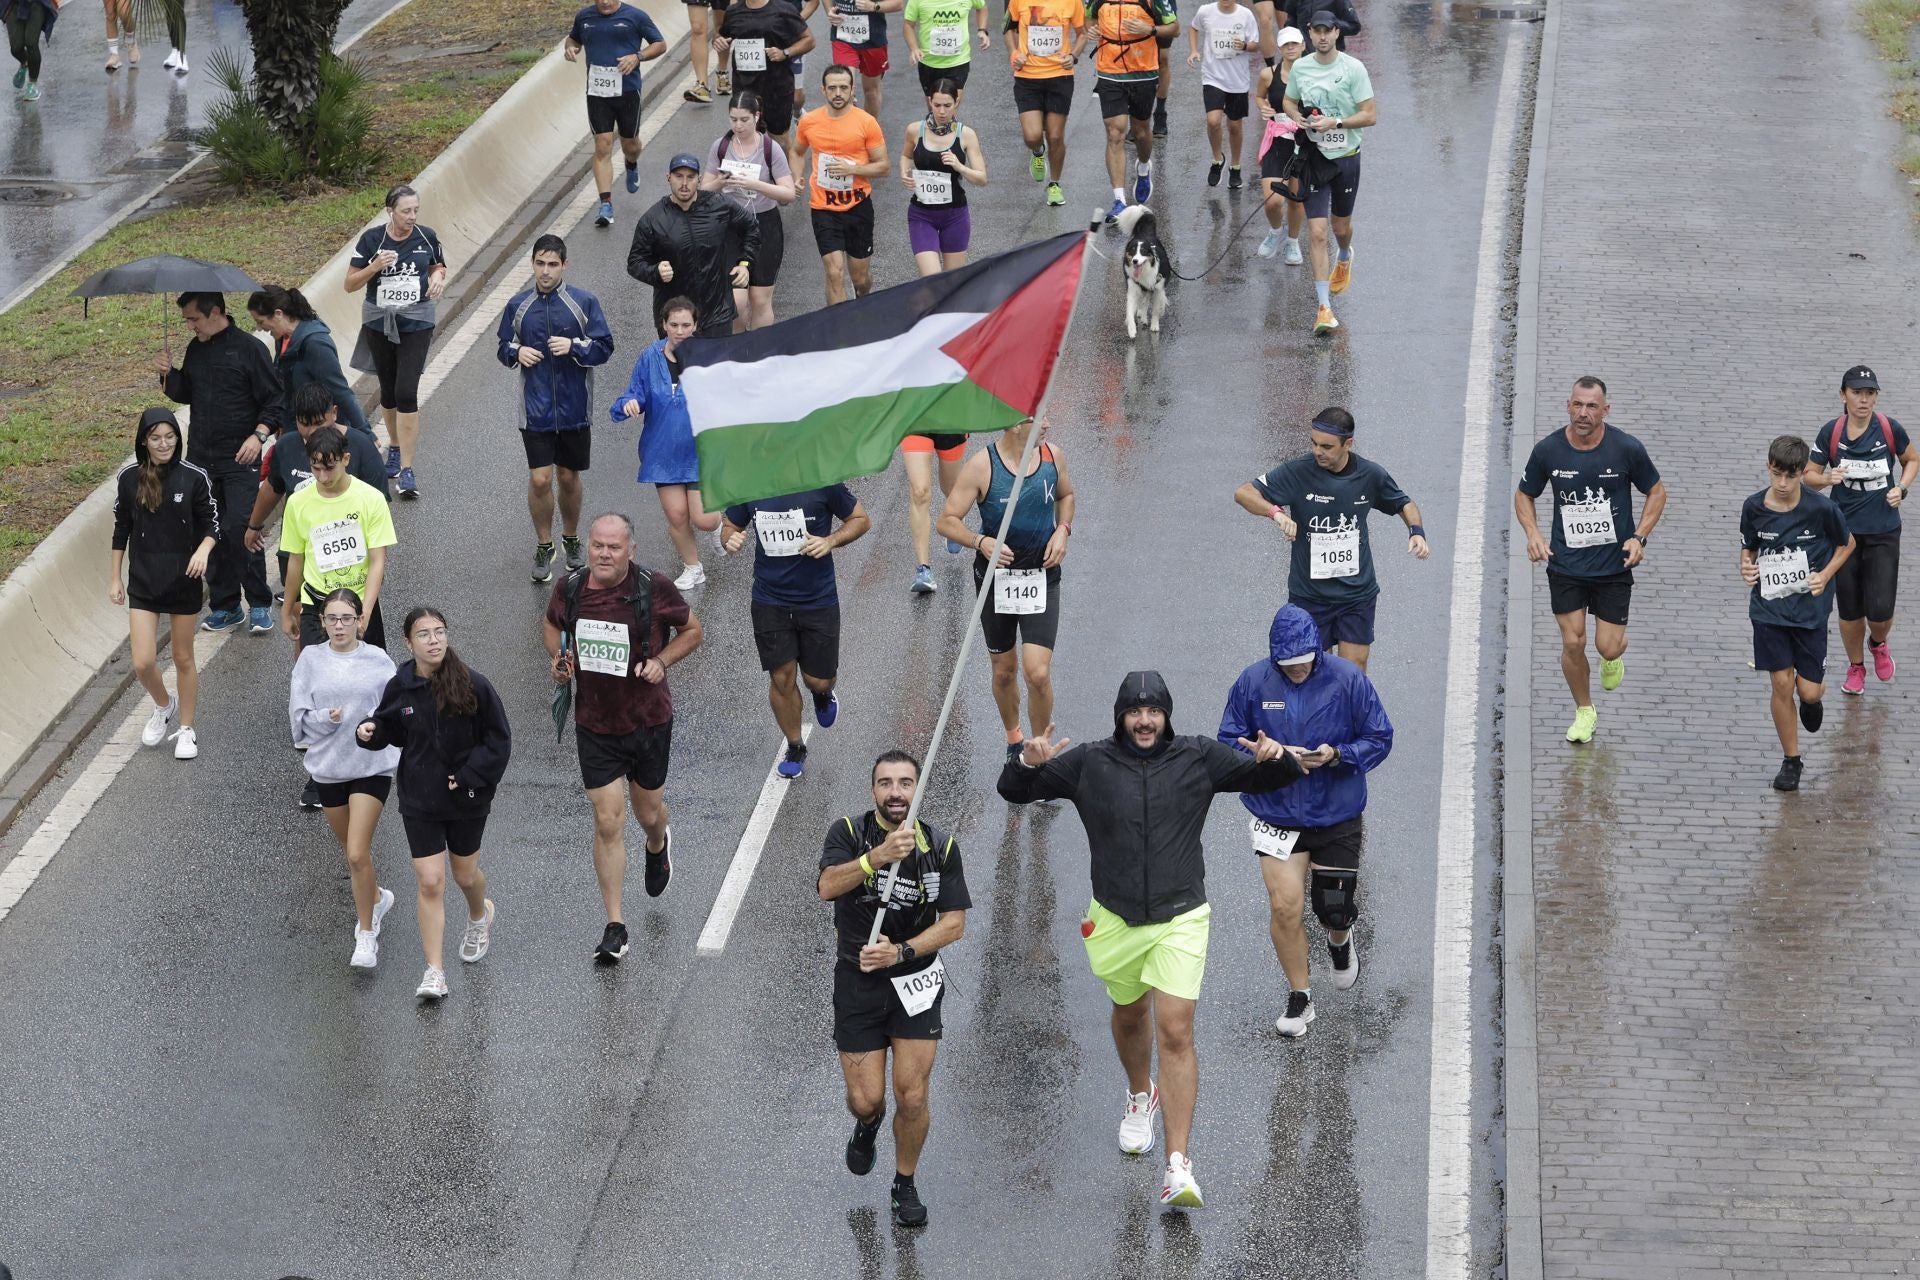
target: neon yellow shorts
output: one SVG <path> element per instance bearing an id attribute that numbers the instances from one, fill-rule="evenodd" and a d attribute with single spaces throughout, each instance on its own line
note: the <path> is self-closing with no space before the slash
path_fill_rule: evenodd
<path id="1" fill-rule="evenodd" d="M 1196 1000 L 1202 986 L 1210 928 L 1210 903 L 1197 906 L 1170 921 L 1133 926 L 1095 901 L 1090 904 L 1086 919 L 1094 926 L 1089 933 L 1083 924 L 1083 939 L 1093 974 L 1105 983 L 1114 1004 L 1133 1005 L 1151 988 L 1183 999 Z"/>

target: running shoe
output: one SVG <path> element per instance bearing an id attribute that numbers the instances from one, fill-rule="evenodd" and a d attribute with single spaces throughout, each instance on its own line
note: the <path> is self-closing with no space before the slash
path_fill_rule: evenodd
<path id="1" fill-rule="evenodd" d="M 182 727 L 175 735 L 174 756 L 176 760 L 192 760 L 198 756 L 197 737 L 192 727 Z"/>
<path id="2" fill-rule="evenodd" d="M 297 805 L 300 810 L 312 812 L 321 810 L 322 805 L 316 782 L 309 778 L 305 784 Z"/>
<path id="3" fill-rule="evenodd" d="M 165 740 L 170 726 L 177 715 L 178 707 L 177 700 L 170 700 L 165 706 L 155 707 L 141 733 L 141 742 L 143 747 L 155 747 Z"/>
<path id="4" fill-rule="evenodd" d="M 249 610 L 248 630 L 253 634 L 258 635 L 271 633 L 275 628 L 270 607 L 254 607 Z"/>
<path id="5" fill-rule="evenodd" d="M 108 59 L 104 66 L 104 70 L 109 73 L 116 72 L 120 67 L 120 55 L 118 49 L 110 45 Z"/>
<path id="6" fill-rule="evenodd" d="M 659 897 L 667 890 L 671 877 L 671 829 L 669 825 L 663 831 L 663 843 L 658 851 L 646 850 L 644 859 L 645 865 L 644 878 L 645 890 L 649 897 Z"/>
<path id="7" fill-rule="evenodd" d="M 1047 170 L 1045 154 L 1044 151 L 1031 155 L 1030 170 L 1030 175 L 1035 182 L 1042 182 L 1046 180 Z"/>
<path id="8" fill-rule="evenodd" d="M 1286 1010 L 1276 1021 L 1276 1030 L 1285 1038 L 1299 1038 L 1307 1034 L 1308 1026 L 1315 1018 L 1315 1011 L 1311 1001 L 1310 992 L 1302 990 L 1291 990 Z"/>
<path id="9" fill-rule="evenodd" d="M 1895 674 L 1895 662 L 1886 643 L 1875 644 L 1869 642 L 1869 651 L 1872 658 L 1876 677 L 1881 682 L 1892 682 Z"/>
<path id="10" fill-rule="evenodd" d="M 815 716 L 817 725 L 822 728 L 832 727 L 836 722 L 839 711 L 837 692 L 830 692 L 824 704 L 816 696 L 815 703 Z"/>
<path id="11" fill-rule="evenodd" d="M 688 102 L 698 104 L 709 104 L 712 100 L 712 95 L 707 85 L 703 82 L 696 82 L 693 86 L 683 92 L 683 99 Z"/>
<path id="12" fill-rule="evenodd" d="M 910 589 L 913 594 L 932 594 L 938 589 L 933 577 L 930 566 L 925 564 L 918 566 Z"/>
<path id="13" fill-rule="evenodd" d="M 1230 191 L 1237 191 L 1243 189 L 1244 183 L 1242 169 L 1237 166 L 1229 168 L 1227 186 Z"/>
<path id="14" fill-rule="evenodd" d="M 1046 195 L 1046 205 L 1053 207 L 1060 207 L 1065 205 L 1066 199 L 1062 185 L 1057 181 L 1048 183 Z"/>
<path id="15" fill-rule="evenodd" d="M 1818 732 L 1824 720 L 1824 704 L 1820 700 L 1808 701 L 1802 700 L 1799 705 L 1799 720 L 1804 729 L 1810 733 Z"/>
<path id="16" fill-rule="evenodd" d="M 173 69 L 176 76 L 185 78 L 189 73 L 190 69 L 187 55 L 183 51 L 179 53 L 178 60 Z"/>
<path id="17" fill-rule="evenodd" d="M 1119 215 L 1127 206 L 1127 202 L 1119 198 L 1115 198 L 1105 215 L 1105 223 L 1109 225 L 1115 224 Z"/>
<path id="18" fill-rule="evenodd" d="M 1224 159 L 1215 159 L 1209 166 L 1206 181 L 1208 187 L 1217 187 L 1225 167 Z"/>
<path id="19" fill-rule="evenodd" d="M 1295 238 L 1289 238 L 1285 243 L 1283 261 L 1286 265 L 1302 265 L 1304 261 L 1304 256 L 1299 240 Z"/>
<path id="20" fill-rule="evenodd" d="M 683 565 L 683 572 L 674 579 L 674 585 L 678 590 L 685 591 L 705 584 L 707 577 L 702 563 Z"/>
<path id="21" fill-rule="evenodd" d="M 41 96 L 41 91 L 36 81 L 30 80 L 21 95 L 23 100 L 29 102 L 37 102 Z"/>
<path id="22" fill-rule="evenodd" d="M 380 886 L 371 917 L 371 934 L 377 938 L 381 932 L 384 917 L 395 903 L 395 896 L 391 890 Z"/>
<path id="23" fill-rule="evenodd" d="M 1330 306 L 1318 306 L 1313 331 L 1316 336 L 1328 334 L 1339 327 L 1339 322 Z"/>
<path id="24" fill-rule="evenodd" d="M 918 1196 L 916 1187 L 911 1180 L 903 1182 L 896 1178 L 891 1191 L 891 1206 L 893 1223 L 898 1227 L 907 1228 L 925 1227 L 928 1219 L 928 1211 Z"/>
<path id="25" fill-rule="evenodd" d="M 1155 1143 L 1154 1120 L 1159 1111 L 1157 1086 L 1150 1082 L 1150 1089 L 1146 1092 L 1128 1095 L 1128 1103 L 1118 1130 L 1118 1140 L 1121 1151 L 1132 1156 L 1151 1152 Z"/>
<path id="26" fill-rule="evenodd" d="M 730 96 L 732 92 L 732 87 L 730 71 L 726 70 L 719 70 L 716 75 L 715 93 L 720 96 Z"/>
<path id="27" fill-rule="evenodd" d="M 1575 718 L 1566 730 L 1565 737 L 1569 743 L 1590 743 L 1597 727 L 1597 710 L 1591 706 L 1577 707 Z"/>
<path id="28" fill-rule="evenodd" d="M 1256 251 L 1257 256 L 1264 259 L 1270 259 L 1276 256 L 1279 251 L 1283 236 L 1283 232 L 1276 230 L 1271 230 L 1264 236 Z"/>
<path id="29" fill-rule="evenodd" d="M 552 565 L 556 554 L 554 546 L 550 543 L 539 543 L 535 548 L 531 573 L 531 580 L 536 583 L 546 583 L 552 579 Z"/>
<path id="30" fill-rule="evenodd" d="M 603 201 L 598 206 L 595 219 L 596 227 L 605 228 L 611 226 L 613 221 L 613 207 L 611 201 Z"/>
<path id="31" fill-rule="evenodd" d="M 370 931 L 362 931 L 357 925 L 353 927 L 354 947 L 349 963 L 351 968 L 372 969 L 377 967 L 378 955 L 378 942 L 377 935 Z"/>
<path id="32" fill-rule="evenodd" d="M 16 90 L 22 89 L 26 83 L 27 69 L 25 65 L 21 64 L 17 69 L 12 78 L 12 83 Z"/>
<path id="33" fill-rule="evenodd" d="M 963 552 L 967 549 L 965 545 L 950 539 L 946 539 L 946 545 L 947 549 L 950 554 L 959 554 Z"/>
<path id="34" fill-rule="evenodd" d="M 1849 664 L 1846 675 L 1841 687 L 1843 693 L 1857 696 L 1863 694 L 1866 674 L 1866 668 L 1864 664 Z"/>
<path id="35" fill-rule="evenodd" d="M 856 1119 L 854 1130 L 845 1147 L 845 1160 L 848 1170 L 858 1176 L 865 1176 L 872 1168 L 875 1162 L 875 1148 L 877 1135 L 885 1116 L 884 1109 L 869 1121 Z"/>
<path id="36" fill-rule="evenodd" d="M 1019 760 L 1023 752 L 1024 742 L 1007 743 L 1006 750 L 1008 764 Z"/>
<path id="37" fill-rule="evenodd" d="M 1625 671 L 1624 657 L 1615 659 L 1603 659 L 1601 663 L 1601 680 L 1603 691 L 1615 691 L 1623 682 Z"/>
<path id="38" fill-rule="evenodd" d="M 401 468 L 401 456 L 398 447 L 390 444 L 387 451 L 386 464 L 386 475 L 390 481 L 398 478 Z"/>
<path id="39" fill-rule="evenodd" d="M 1200 1208 L 1203 1204 L 1201 1191 L 1194 1176 L 1191 1161 L 1181 1153 L 1171 1153 L 1161 1189 L 1160 1200 L 1163 1205 L 1184 1208 Z"/>
<path id="40" fill-rule="evenodd" d="M 171 70 L 178 65 L 181 56 L 179 50 L 171 47 L 169 53 L 162 63 L 164 69 Z"/>
<path id="41" fill-rule="evenodd" d="M 468 919 L 459 951 L 460 959 L 466 963 L 474 963 L 484 958 L 490 947 L 491 929 L 495 919 L 495 907 L 490 898 L 484 902 L 483 916 L 479 920 Z"/>
<path id="42" fill-rule="evenodd" d="M 136 39 L 129 35 L 125 40 L 125 46 L 128 56 L 129 67 L 136 68 L 140 65 L 141 52 Z"/>
<path id="43" fill-rule="evenodd" d="M 1784 792 L 1793 792 L 1798 790 L 1803 767 L 1803 761 L 1797 757 L 1783 757 L 1782 765 L 1770 784 L 1774 790 Z"/>
<path id="44" fill-rule="evenodd" d="M 1357 956 L 1356 931 L 1350 929 L 1346 943 L 1336 944 L 1329 942 L 1328 951 L 1332 966 L 1332 981 L 1334 988 L 1342 990 L 1350 989 L 1356 983 L 1359 972 Z"/>
<path id="45" fill-rule="evenodd" d="M 570 537 L 562 535 L 562 545 L 567 569 L 571 572 L 585 568 L 586 563 L 581 539 L 576 536 Z"/>
<path id="46" fill-rule="evenodd" d="M 1330 291 L 1335 294 L 1343 293 L 1350 284 L 1353 255 L 1353 251 L 1350 247 L 1343 251 L 1344 255 L 1336 259 L 1329 282 Z"/>
<path id="47" fill-rule="evenodd" d="M 418 495 L 417 481 L 413 469 L 409 467 L 401 467 L 398 479 L 398 488 L 399 496 L 404 499 L 416 499 Z"/>
<path id="48" fill-rule="evenodd" d="M 415 994 L 419 999 L 436 1001 L 445 997 L 450 993 L 444 972 L 439 967 L 427 966 Z"/>
<path id="49" fill-rule="evenodd" d="M 1151 195 L 1153 187 L 1151 173 L 1141 173 L 1136 176 L 1134 188 L 1133 202 L 1137 204 L 1143 204 L 1147 202 Z"/>
<path id="50" fill-rule="evenodd" d="M 804 744 L 790 741 L 787 746 L 784 758 L 778 763 L 776 771 L 779 776 L 790 780 L 802 777 L 807 749 Z"/>
<path id="51" fill-rule="evenodd" d="M 605 927 L 602 938 L 594 953 L 594 959 L 601 964 L 616 964 L 628 951 L 630 946 L 628 932 L 624 924 L 620 922 L 610 922 Z"/>
<path id="52" fill-rule="evenodd" d="M 630 165 L 626 168 L 625 175 L 626 190 L 631 194 L 638 192 L 640 183 L 639 174 L 637 167 Z"/>
<path id="53" fill-rule="evenodd" d="M 238 607 L 231 609 L 218 609 L 210 611 L 202 621 L 200 629 L 209 632 L 217 632 L 230 630 L 240 625 L 247 617 Z"/>

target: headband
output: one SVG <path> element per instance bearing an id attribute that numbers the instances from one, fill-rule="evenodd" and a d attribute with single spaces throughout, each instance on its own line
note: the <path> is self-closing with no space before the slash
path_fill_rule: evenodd
<path id="1" fill-rule="evenodd" d="M 1344 438 L 1351 438 L 1355 432 L 1352 427 L 1342 428 L 1317 419 L 1312 422 L 1312 429 Z"/>

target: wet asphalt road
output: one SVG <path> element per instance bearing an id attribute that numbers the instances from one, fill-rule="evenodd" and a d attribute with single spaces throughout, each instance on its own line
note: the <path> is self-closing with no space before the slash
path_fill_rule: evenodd
<path id="1" fill-rule="evenodd" d="M 52 44 L 43 47 L 42 99 L 28 104 L 9 91 L 0 116 L 0 241 L 8 250 L 0 259 L 0 304 L 9 305 L 18 289 L 190 159 L 189 131 L 200 126 L 220 91 L 207 69 L 209 54 L 222 47 L 248 55 L 250 46 L 242 10 L 231 0 L 187 0 L 186 13 L 191 75 L 179 77 L 161 65 L 168 52 L 163 27 L 141 32 L 142 66 L 106 74 L 102 7 L 95 3 L 69 3 L 62 12 Z M 335 39 L 344 42 L 392 9 L 397 0 L 356 0 L 342 15 Z"/>
<path id="2" fill-rule="evenodd" d="M 933 1224 L 916 1235 L 887 1224 L 885 1161 L 863 1182 L 840 1164 L 847 1123 L 830 1031 L 831 924 L 811 885 L 824 828 L 866 805 L 867 764 L 885 746 L 925 747 L 964 624 L 971 574 L 935 541 L 939 594 L 911 598 L 905 483 L 898 470 L 856 482 L 876 528 L 838 558 L 845 624 L 839 725 L 816 733 L 806 778 L 791 787 L 725 953 L 696 960 L 694 945 L 778 744 L 747 624 L 749 563 L 730 558 L 693 597 L 708 643 L 674 672 L 676 880 L 657 903 L 629 889 L 633 952 L 616 970 L 589 965 L 601 924 L 573 746 L 553 743 L 522 499 L 524 467 L 505 400 L 513 385 L 483 338 L 427 407 L 419 503 L 401 508 L 388 612 L 431 601 L 449 612 L 458 649 L 501 688 L 518 736 L 482 858 L 501 914 L 490 957 L 452 970 L 447 1002 L 415 1007 L 420 964 L 403 833 L 390 811 L 375 842 L 383 882 L 400 892 L 374 975 L 348 970 L 350 910 L 342 861 L 319 816 L 294 812 L 301 772 L 286 742 L 284 641 L 234 637 L 204 680 L 198 763 L 147 752 L 132 762 L 0 929 L 1 1254 L 24 1280 L 53 1276 L 1166 1276 L 1410 1277 L 1425 1270 L 1430 982 L 1445 635 L 1459 470 L 1497 462 L 1457 457 L 1488 129 L 1507 27 L 1381 9 L 1353 51 L 1369 62 L 1387 123 L 1369 134 L 1355 276 L 1334 341 L 1313 340 L 1311 274 L 1253 258 L 1257 221 L 1204 284 L 1177 284 L 1165 334 L 1126 343 L 1118 263 L 1093 259 L 1051 411 L 1080 496 L 1055 672 L 1061 732 L 1081 740 L 1109 731 L 1112 691 L 1126 669 L 1156 665 L 1171 681 L 1179 730 L 1210 733 L 1236 672 L 1261 656 L 1286 572 L 1278 533 L 1231 506 L 1239 482 L 1305 446 L 1305 422 L 1325 403 L 1353 408 L 1362 451 L 1388 465 L 1421 505 L 1436 555 L 1416 565 L 1388 520 L 1374 525 L 1384 595 L 1372 670 L 1400 736 L 1372 786 L 1359 986 L 1319 992 L 1320 1019 L 1302 1043 L 1273 1033 L 1282 987 L 1239 804 L 1223 798 L 1207 830 L 1215 924 L 1198 1028 L 1202 1091 L 1192 1151 L 1208 1208 L 1161 1213 L 1158 1160 L 1128 1160 L 1113 1145 L 1124 1088 L 1075 928 L 1088 899 L 1086 838 L 1069 810 L 1006 807 L 993 793 L 1002 741 L 977 646 L 926 811 L 959 834 L 976 905 L 948 963 L 952 986 L 920 1181 Z M 984 134 L 996 181 L 974 204 L 976 250 L 1073 228 L 1102 193 L 1097 112 L 1083 93 L 1069 125 L 1068 208 L 1048 211 L 1024 171 L 1002 63 L 979 70 L 964 117 Z M 1447 867 L 1476 866 L 1473 1274 L 1487 1275 L 1498 1249 L 1493 855 L 1447 850 Z M 1175 255 L 1192 272 L 1227 244 L 1253 201 L 1206 189 L 1197 75 L 1181 66 L 1155 203 Z M 615 230 L 571 229 L 572 281 L 601 293 L 621 345 L 597 395 L 609 401 L 645 340 L 646 291 L 623 276 L 635 200 L 622 196 Z M 597 426 L 587 506 L 633 513 L 648 563 L 673 561 L 655 499 L 633 484 L 633 433 Z M 783 316 L 817 305 L 820 275 L 797 208 L 777 304 Z M 682 108 L 642 161 L 651 199 L 666 157 L 719 134 L 720 110 Z M 909 274 L 902 195 L 881 185 L 879 285 Z M 912 78 L 897 38 L 886 131 L 898 144 Z M 0 851 L 14 850 L 50 802 L 43 800 Z"/>

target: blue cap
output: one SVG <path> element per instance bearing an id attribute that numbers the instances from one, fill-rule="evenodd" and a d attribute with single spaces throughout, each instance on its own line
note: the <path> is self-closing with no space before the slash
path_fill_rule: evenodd
<path id="1" fill-rule="evenodd" d="M 668 169 L 669 173 L 679 169 L 689 169 L 696 173 L 702 172 L 701 160 L 695 154 L 682 152 L 674 155 L 669 163 Z"/>

